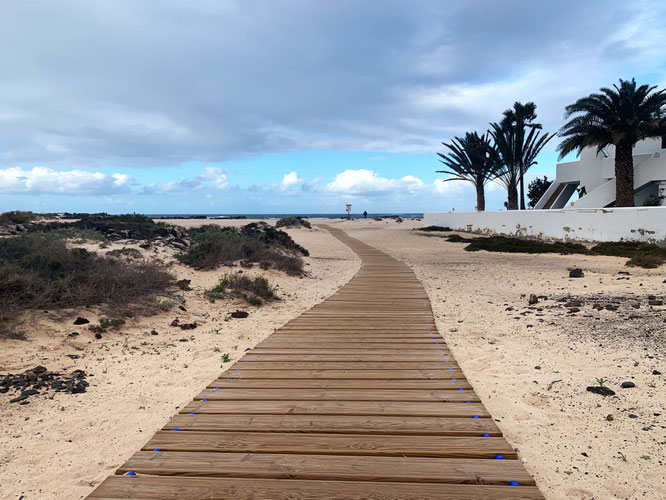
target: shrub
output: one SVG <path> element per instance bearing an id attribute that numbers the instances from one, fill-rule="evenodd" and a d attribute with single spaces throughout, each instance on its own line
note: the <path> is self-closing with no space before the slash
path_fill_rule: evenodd
<path id="1" fill-rule="evenodd" d="M 135 248 L 128 248 L 124 247 L 122 248 L 109 251 L 106 255 L 108 257 L 126 257 L 132 259 L 141 259 L 142 255 L 140 251 Z"/>
<path id="2" fill-rule="evenodd" d="M 276 228 L 285 227 L 305 227 L 311 230 L 311 225 L 309 221 L 302 217 L 296 216 L 288 216 L 280 219 L 276 222 L 275 226 Z"/>
<path id="3" fill-rule="evenodd" d="M 244 275 L 236 274 L 226 274 L 220 281 L 218 285 L 205 292 L 205 296 L 212 301 L 228 297 L 242 298 L 252 305 L 262 305 L 264 301 L 270 301 L 278 299 L 275 293 L 275 289 L 271 287 L 267 279 L 261 276 L 253 278 Z"/>
<path id="4" fill-rule="evenodd" d="M 0 214 L 0 225 L 9 224 L 26 224 L 35 220 L 39 217 L 32 212 L 28 211 L 8 211 Z"/>
<path id="5" fill-rule="evenodd" d="M 432 226 L 428 226 L 421 228 L 417 228 L 413 229 L 416 231 L 435 232 L 449 232 L 453 230 L 449 227 L 446 227 L 434 225 L 430 225 Z"/>
<path id="6" fill-rule="evenodd" d="M 206 225 L 191 229 L 189 233 L 193 240 L 192 248 L 176 256 L 181 262 L 195 268 L 208 270 L 215 269 L 222 265 L 231 265 L 240 259 L 246 263 L 257 262 L 263 268 L 273 267 L 293 275 L 303 274 L 303 262 L 299 254 L 308 255 L 307 250 L 295 243 L 287 233 L 264 224 L 252 223 L 241 228 L 221 227 L 214 225 Z"/>
<path id="7" fill-rule="evenodd" d="M 22 311 L 32 309 L 62 308 L 104 304 L 114 307 L 123 306 L 134 306 L 140 300 L 169 289 L 173 285 L 174 278 L 155 264 L 146 262 L 131 263 L 124 260 L 102 257 L 80 248 L 68 249 L 64 241 L 36 233 L 30 233 L 15 237 L 0 239 L 0 320 L 5 324 Z"/>
<path id="8" fill-rule="evenodd" d="M 666 249 L 655 244 L 651 244 L 639 242 L 603 242 L 594 246 L 591 250 L 592 253 L 611 256 L 625 257 L 630 258 L 626 265 L 648 268 L 656 268 L 666 262 Z"/>
<path id="9" fill-rule="evenodd" d="M 492 236 L 490 237 L 480 237 L 473 240 L 465 249 L 467 251 L 475 251 L 484 250 L 494 252 L 521 253 L 548 253 L 571 254 L 586 254 L 590 252 L 584 245 L 570 242 L 557 242 L 549 243 L 537 240 L 530 240 L 500 236 Z"/>
<path id="10" fill-rule="evenodd" d="M 111 215 L 107 214 L 80 214 L 80 219 L 73 222 L 64 223 L 56 222 L 35 225 L 31 230 L 35 231 L 48 232 L 56 230 L 85 230 L 99 233 L 103 237 L 113 239 L 149 239 L 157 237 L 165 237 L 170 235 L 174 232 L 174 228 L 162 222 L 157 223 L 144 215 L 138 214 Z"/>

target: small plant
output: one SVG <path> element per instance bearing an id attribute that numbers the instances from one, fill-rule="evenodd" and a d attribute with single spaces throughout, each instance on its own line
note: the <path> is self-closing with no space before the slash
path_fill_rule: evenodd
<path id="1" fill-rule="evenodd" d="M 414 231 L 435 232 L 449 232 L 453 230 L 449 227 L 446 227 L 434 225 L 430 225 L 432 226 L 428 226 L 421 228 L 415 228 Z"/>
<path id="2" fill-rule="evenodd" d="M 221 352 L 220 348 L 218 347 L 214 347 L 213 351 L 216 352 Z"/>
<path id="3" fill-rule="evenodd" d="M 105 318 L 100 318 L 99 326 L 102 330 L 106 330 L 110 328 L 116 329 L 125 324 L 125 320 L 121 318 Z"/>
<path id="4" fill-rule="evenodd" d="M 230 357 L 228 353 L 224 353 L 221 357 L 223 363 L 226 363 L 230 361 Z"/>
<path id="5" fill-rule="evenodd" d="M 595 380 L 598 386 L 603 387 L 606 385 L 604 384 L 608 381 L 606 379 L 602 377 L 603 378 L 596 378 Z"/>
<path id="6" fill-rule="evenodd" d="M 647 384 L 649 388 L 656 388 L 656 384 L 653 382 L 651 382 Z"/>
<path id="7" fill-rule="evenodd" d="M 226 274 L 220 281 L 218 285 L 205 292 L 204 296 L 212 301 L 229 297 L 238 298 L 242 298 L 252 305 L 258 306 L 262 305 L 264 301 L 272 301 L 278 298 L 273 287 L 271 287 L 267 279 L 261 276 L 253 278 L 244 275 L 234 274 Z"/>
<path id="8" fill-rule="evenodd" d="M 285 227 L 304 227 L 311 230 L 311 225 L 309 221 L 302 217 L 296 216 L 288 216 L 280 219 L 276 222 L 275 226 L 276 228 Z"/>
<path id="9" fill-rule="evenodd" d="M 640 458 L 644 460 L 651 460 L 651 457 L 648 455 L 642 455 Z"/>
<path id="10" fill-rule="evenodd" d="M 627 461 L 627 457 L 624 453 L 620 452 L 618 452 L 619 456 L 620 459 L 625 462 Z"/>

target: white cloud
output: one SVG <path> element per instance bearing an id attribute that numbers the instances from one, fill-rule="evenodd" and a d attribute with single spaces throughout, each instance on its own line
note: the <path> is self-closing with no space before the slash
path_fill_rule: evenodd
<path id="1" fill-rule="evenodd" d="M 382 177 L 374 171 L 363 169 L 354 170 L 348 169 L 336 175 L 335 180 L 325 185 L 325 191 L 331 194 L 341 194 L 353 196 L 374 196 L 392 194 L 413 194 L 419 191 L 424 187 L 424 183 L 417 177 L 410 175 L 405 176 L 400 179 L 390 179 Z"/>
<path id="2" fill-rule="evenodd" d="M 99 172 L 91 172 L 79 170 L 59 171 L 43 167 L 35 167 L 29 170 L 25 170 L 19 166 L 0 170 L 0 192 L 8 194 L 62 194 L 66 195 L 99 194 L 115 194 L 129 192 L 130 186 L 135 183 L 131 176 L 117 173 L 109 175 Z"/>
<path id="3" fill-rule="evenodd" d="M 228 187 L 228 176 L 226 172 L 217 167 L 205 167 L 203 173 L 190 179 L 185 179 L 178 181 L 170 181 L 163 183 L 160 187 L 164 193 L 179 193 L 191 191 L 201 190 L 212 186 L 218 189 L 224 189 Z"/>
<path id="4" fill-rule="evenodd" d="M 280 184 L 274 186 L 277 190 L 282 191 L 287 191 L 295 187 L 298 187 L 302 185 L 304 181 L 295 171 L 283 175 L 283 178 Z"/>

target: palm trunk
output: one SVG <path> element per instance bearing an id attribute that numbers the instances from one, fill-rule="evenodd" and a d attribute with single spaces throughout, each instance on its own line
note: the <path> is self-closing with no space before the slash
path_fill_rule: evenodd
<path id="1" fill-rule="evenodd" d="M 616 146 L 615 165 L 616 191 L 616 207 L 634 207 L 634 179 L 633 156 L 633 145 L 625 142 L 621 142 Z"/>
<path id="2" fill-rule="evenodd" d="M 476 185 L 477 203 L 476 207 L 477 211 L 485 211 L 485 192 L 483 183 L 477 183 Z"/>
<path id="3" fill-rule="evenodd" d="M 512 183 L 512 185 L 508 187 L 508 207 L 507 205 L 508 210 L 518 210 L 518 190 L 516 185 Z"/>
<path id="4" fill-rule="evenodd" d="M 526 209 L 525 204 L 525 197 L 524 184 L 524 180 L 522 176 L 521 175 L 520 184 L 520 207 L 521 211 Z"/>

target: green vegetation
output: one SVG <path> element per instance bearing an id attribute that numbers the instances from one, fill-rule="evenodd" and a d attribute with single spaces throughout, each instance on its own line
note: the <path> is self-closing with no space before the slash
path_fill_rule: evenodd
<path id="1" fill-rule="evenodd" d="M 589 249 L 582 244 L 570 242 L 548 242 L 500 236 L 466 238 L 456 234 L 446 237 L 447 241 L 451 242 L 470 243 L 465 247 L 465 251 L 477 251 L 484 250 L 492 252 L 519 253 L 528 253 L 532 254 L 543 253 L 600 255 L 624 257 L 629 259 L 626 265 L 647 268 L 656 268 L 666 262 L 666 249 L 657 245 L 638 242 L 606 242 L 600 243 Z"/>
<path id="2" fill-rule="evenodd" d="M 432 226 L 428 226 L 421 228 L 417 228 L 413 229 L 416 231 L 433 232 L 449 232 L 453 230 L 449 227 L 445 227 L 441 226 L 431 225 Z"/>
<path id="3" fill-rule="evenodd" d="M 25 310 L 75 307 L 104 304 L 115 308 L 131 308 L 153 295 L 163 293 L 173 285 L 173 277 L 156 264 L 145 262 L 131 263 L 124 260 L 102 257 L 80 248 L 68 249 L 64 241 L 36 233 L 28 233 L 20 236 L 0 239 L 0 318 L 2 330 L 10 330 L 9 324 L 20 313 Z"/>
<path id="4" fill-rule="evenodd" d="M 604 242 L 596 245 L 590 251 L 597 254 L 630 258 L 626 265 L 647 268 L 656 268 L 666 262 L 666 249 L 655 244 L 651 244 L 636 242 Z"/>
<path id="5" fill-rule="evenodd" d="M 211 300 L 226 298 L 231 297 L 245 299 L 250 305 L 260 306 L 266 301 L 278 300 L 274 287 L 271 287 L 267 279 L 261 276 L 253 278 L 240 274 L 226 274 L 220 281 L 218 285 L 205 292 L 205 296 Z"/>
<path id="6" fill-rule="evenodd" d="M 102 238 L 113 239 L 147 239 L 170 236 L 173 232 L 173 227 L 161 222 L 157 223 L 144 215 L 136 214 L 110 215 L 104 214 L 80 214 L 80 219 L 73 222 L 54 222 L 43 224 L 36 224 L 31 227 L 32 231 L 46 232 L 67 230 L 71 231 L 80 230 L 98 233 Z"/>
<path id="7" fill-rule="evenodd" d="M 8 211 L 0 214 L 0 225 L 13 224 L 27 224 L 36 220 L 38 216 L 32 212 L 28 211 Z"/>
<path id="8" fill-rule="evenodd" d="M 521 253 L 549 253 L 570 254 L 579 253 L 584 254 L 589 253 L 586 247 L 582 244 L 567 242 L 557 242 L 549 243 L 537 240 L 530 240 L 500 236 L 493 236 L 476 238 L 464 249 L 467 251 L 475 251 L 484 250 L 494 252 Z"/>
<path id="9" fill-rule="evenodd" d="M 527 195 L 529 200 L 528 205 L 529 209 L 533 209 L 538 202 L 542 197 L 551 185 L 552 181 L 548 180 L 547 175 L 542 178 L 537 178 L 532 181 L 528 184 L 528 190 Z"/>
<path id="10" fill-rule="evenodd" d="M 265 269 L 272 267 L 286 272 L 291 275 L 299 275 L 303 273 L 303 261 L 300 255 L 309 255 L 308 251 L 294 242 L 286 232 L 274 228 L 264 223 L 252 223 L 240 228 L 224 227 L 213 225 L 206 225 L 188 230 L 193 242 L 192 248 L 176 256 L 181 262 L 194 268 L 208 270 L 215 269 L 222 265 L 231 265 L 241 260 L 247 263 L 255 262 Z"/>
<path id="11" fill-rule="evenodd" d="M 311 230 L 311 225 L 309 221 L 303 217 L 295 216 L 288 216 L 280 219 L 276 222 L 275 226 L 276 228 L 285 227 L 304 227 Z"/>
<path id="12" fill-rule="evenodd" d="M 143 257 L 140 251 L 135 248 L 128 248 L 124 247 L 122 248 L 109 251 L 106 255 L 108 257 L 113 257 L 117 258 L 120 257 L 124 257 L 132 259 L 140 259 Z"/>

